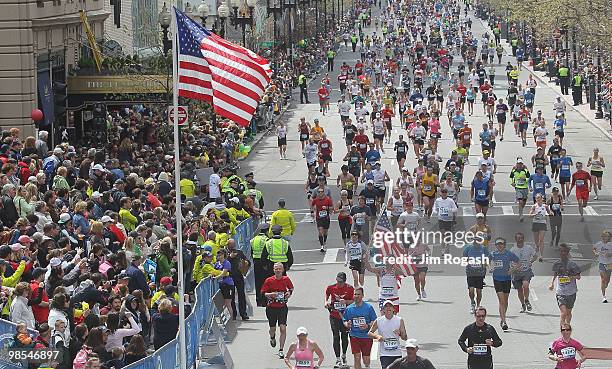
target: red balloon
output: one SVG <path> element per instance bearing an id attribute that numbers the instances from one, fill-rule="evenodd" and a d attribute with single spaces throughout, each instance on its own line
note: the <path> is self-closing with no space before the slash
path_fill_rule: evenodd
<path id="1" fill-rule="evenodd" d="M 31 116 L 32 120 L 37 122 L 42 120 L 43 118 L 43 113 L 41 110 L 37 109 L 33 109 L 31 113 Z"/>

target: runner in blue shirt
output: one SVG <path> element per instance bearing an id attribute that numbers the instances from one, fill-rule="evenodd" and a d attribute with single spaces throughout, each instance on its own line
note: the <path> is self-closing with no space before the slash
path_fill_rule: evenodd
<path id="1" fill-rule="evenodd" d="M 525 106 L 529 109 L 530 113 L 532 111 L 534 104 L 534 100 L 535 96 L 530 90 L 526 90 L 524 93 Z"/>
<path id="2" fill-rule="evenodd" d="M 506 240 L 503 238 L 499 238 L 495 240 L 496 250 L 491 253 L 491 268 L 493 272 L 493 278 L 495 290 L 498 297 L 500 318 L 501 319 L 500 323 L 502 330 L 507 331 L 508 327 L 506 320 L 506 314 L 508 306 L 508 300 L 511 289 L 511 283 L 512 275 L 516 269 L 519 262 L 518 256 L 506 249 Z"/>
<path id="3" fill-rule="evenodd" d="M 537 194 L 541 194 L 544 200 L 546 200 L 546 189 L 551 188 L 551 182 L 549 176 L 543 173 L 543 168 L 539 165 L 536 169 L 536 173 L 530 176 L 528 181 L 529 185 L 529 190 L 532 191 L 533 199 L 535 204 L 535 199 Z"/>
<path id="4" fill-rule="evenodd" d="M 374 309 L 369 303 L 363 301 L 364 293 L 362 286 L 354 289 L 354 302 L 347 307 L 343 315 L 344 326 L 349 329 L 349 333 L 351 345 L 351 350 L 354 357 L 355 367 L 361 367 L 361 360 L 363 356 L 363 363 L 366 368 L 370 368 L 370 354 L 373 341 L 368 335 L 371 325 L 378 318 Z"/>
<path id="5" fill-rule="evenodd" d="M 569 193 L 569 189 L 571 184 L 571 174 L 572 176 L 571 170 L 573 163 L 572 158 L 566 155 L 566 150 L 561 148 L 560 155 L 558 160 L 559 172 L 559 182 L 561 185 L 562 195 L 568 204 L 566 193 Z"/>
<path id="6" fill-rule="evenodd" d="M 381 160 L 381 155 L 379 151 L 375 149 L 375 145 L 372 141 L 369 145 L 370 149 L 365 153 L 364 158 L 366 162 L 372 164 Z"/>
<path id="7" fill-rule="evenodd" d="M 486 273 L 487 263 L 477 263 L 476 261 L 482 260 L 483 262 L 485 257 L 490 260 L 490 253 L 486 247 L 484 247 L 482 242 L 478 242 L 475 240 L 474 244 L 468 246 L 463 249 L 463 256 L 475 261 L 466 266 L 466 272 L 468 288 L 468 294 L 471 306 L 470 309 L 470 313 L 474 315 L 475 308 L 481 305 L 482 295 L 482 290 L 484 286 L 484 280 Z"/>
<path id="8" fill-rule="evenodd" d="M 557 113 L 556 118 L 553 124 L 555 131 L 555 135 L 559 138 L 559 142 L 561 146 L 562 146 L 564 135 L 564 128 L 567 124 L 566 120 L 563 113 Z"/>

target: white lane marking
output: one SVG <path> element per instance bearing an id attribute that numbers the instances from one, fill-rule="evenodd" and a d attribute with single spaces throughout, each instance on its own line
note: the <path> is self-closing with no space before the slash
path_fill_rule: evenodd
<path id="1" fill-rule="evenodd" d="M 307 213 L 304 217 L 300 222 L 301 223 L 310 223 L 314 220 L 313 219 L 310 213 Z"/>
<path id="2" fill-rule="evenodd" d="M 510 205 L 506 205 L 502 206 L 503 215 L 514 215 L 513 207 Z"/>
<path id="3" fill-rule="evenodd" d="M 530 286 L 529 291 L 530 299 L 533 301 L 538 301 L 538 298 L 534 289 Z"/>
<path id="4" fill-rule="evenodd" d="M 340 248 L 330 248 L 332 249 L 328 249 L 323 259 L 323 263 L 327 264 L 329 263 L 336 262 L 337 257 L 340 250 Z"/>
<path id="5" fill-rule="evenodd" d="M 293 253 L 312 252 L 320 252 L 320 248 L 315 248 L 317 249 L 306 249 L 296 250 L 292 250 Z M 336 256 L 341 249 L 342 251 L 342 248 L 329 248 L 327 251 L 327 253 L 332 252 L 336 252 Z"/>
<path id="6" fill-rule="evenodd" d="M 586 206 L 584 209 L 586 215 L 597 216 L 599 215 L 592 206 Z"/>
<path id="7" fill-rule="evenodd" d="M 373 342 L 370 355 L 371 361 L 377 361 L 378 359 L 379 341 L 375 340 Z"/>
<path id="8" fill-rule="evenodd" d="M 315 266 L 325 264 L 321 262 L 311 262 L 309 263 L 295 263 L 291 266 L 293 267 L 300 266 Z M 327 264 L 344 264 L 344 262 L 330 262 L 328 263 L 324 263 Z"/>
<path id="9" fill-rule="evenodd" d="M 474 208 L 471 206 L 461 206 L 463 216 L 475 216 Z"/>
<path id="10" fill-rule="evenodd" d="M 583 257 L 582 253 L 581 253 L 578 251 L 580 247 L 579 244 L 575 243 L 567 243 L 570 247 L 570 256 L 574 259 L 578 259 Z"/>

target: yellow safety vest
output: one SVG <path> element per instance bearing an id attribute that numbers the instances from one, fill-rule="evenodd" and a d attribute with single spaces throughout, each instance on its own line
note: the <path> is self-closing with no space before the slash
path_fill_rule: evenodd
<path id="1" fill-rule="evenodd" d="M 569 69 L 565 67 L 561 67 L 558 72 L 560 77 L 567 77 L 569 74 Z"/>
<path id="2" fill-rule="evenodd" d="M 284 239 L 278 238 L 274 238 L 266 241 L 266 248 L 268 252 L 268 258 L 272 263 L 281 262 L 287 262 L 288 260 L 287 254 L 289 246 L 289 242 Z"/>
<path id="3" fill-rule="evenodd" d="M 264 235 L 258 235 L 251 239 L 250 243 L 252 251 L 253 259 L 260 259 L 263 250 L 266 245 L 267 240 L 268 242 L 268 238 Z"/>
<path id="4" fill-rule="evenodd" d="M 576 75 L 574 78 L 574 83 L 573 85 L 577 87 L 581 85 L 582 79 L 580 75 Z"/>

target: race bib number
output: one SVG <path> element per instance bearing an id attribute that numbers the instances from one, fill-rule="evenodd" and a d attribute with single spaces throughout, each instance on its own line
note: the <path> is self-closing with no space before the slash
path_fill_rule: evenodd
<path id="1" fill-rule="evenodd" d="M 358 157 L 351 157 L 351 162 L 356 163 L 360 160 L 359 159 Z"/>
<path id="2" fill-rule="evenodd" d="M 393 296 L 394 294 L 394 288 L 392 287 L 381 287 L 381 295 L 384 296 Z"/>
<path id="3" fill-rule="evenodd" d="M 483 344 L 475 344 L 473 347 L 473 353 L 476 355 L 485 355 L 488 353 L 488 349 L 487 345 Z"/>
<path id="4" fill-rule="evenodd" d="M 521 185 L 522 186 L 526 184 L 526 179 L 522 178 L 518 179 L 517 180 L 517 185 Z"/>
<path id="5" fill-rule="evenodd" d="M 486 190 L 479 189 L 478 191 L 477 189 L 477 195 L 478 197 L 482 197 L 486 196 Z"/>
<path id="6" fill-rule="evenodd" d="M 576 183 L 577 186 L 583 186 L 585 183 L 585 181 L 583 180 L 577 180 Z"/>
<path id="7" fill-rule="evenodd" d="M 351 247 L 349 251 L 349 254 L 353 259 L 358 258 L 361 256 L 361 251 L 362 251 L 360 247 Z"/>
<path id="8" fill-rule="evenodd" d="M 447 208 L 440 208 L 439 211 L 440 216 L 441 216 L 445 217 L 449 215 L 449 209 Z"/>
<path id="9" fill-rule="evenodd" d="M 494 261 L 493 265 L 494 269 L 502 269 L 503 267 L 503 261 L 501 260 L 494 260 Z"/>
<path id="10" fill-rule="evenodd" d="M 554 211 L 560 210 L 560 204 L 552 204 L 552 210 L 556 210 Z"/>
<path id="11" fill-rule="evenodd" d="M 301 134 L 301 138 L 303 139 L 307 139 L 308 138 L 308 134 Z"/>
<path id="12" fill-rule="evenodd" d="M 365 202 L 369 205 L 374 204 L 375 199 L 371 198 L 367 198 Z"/>
<path id="13" fill-rule="evenodd" d="M 385 351 L 386 350 L 393 351 L 399 349 L 399 340 L 396 338 L 385 338 L 383 342 Z"/>
<path id="14" fill-rule="evenodd" d="M 352 325 L 356 327 L 358 327 L 362 325 L 366 324 L 366 322 L 365 317 L 356 317 L 352 319 Z"/>
<path id="15" fill-rule="evenodd" d="M 470 135 L 466 134 L 463 135 L 464 140 L 469 140 L 470 139 Z"/>
<path id="16" fill-rule="evenodd" d="M 543 183 L 536 183 L 535 186 L 536 189 L 543 189 L 544 185 Z"/>
<path id="17" fill-rule="evenodd" d="M 361 149 L 365 149 L 366 148 L 366 144 L 362 143 L 361 142 L 360 147 Z"/>
<path id="18" fill-rule="evenodd" d="M 530 268 L 530 264 L 529 261 L 522 261 L 521 264 L 521 269 L 524 270 L 528 270 Z"/>
<path id="19" fill-rule="evenodd" d="M 322 210 L 318 212 L 319 217 L 322 218 L 327 217 L 328 213 L 326 210 Z"/>
<path id="20" fill-rule="evenodd" d="M 576 355 L 576 349 L 573 347 L 567 347 L 560 350 L 563 359 L 574 359 Z"/>
<path id="21" fill-rule="evenodd" d="M 283 292 L 277 292 L 276 295 L 276 301 L 280 302 L 284 301 L 285 295 L 285 293 Z"/>
<path id="22" fill-rule="evenodd" d="M 612 271 L 612 263 L 607 264 L 605 266 L 606 270 L 611 271 Z"/>
<path id="23" fill-rule="evenodd" d="M 563 170 L 570 170 L 570 165 L 564 164 L 561 166 L 562 171 Z"/>
<path id="24" fill-rule="evenodd" d="M 360 217 L 356 218 L 356 224 L 359 225 L 364 225 L 365 223 L 365 218 L 363 217 Z"/>
<path id="25" fill-rule="evenodd" d="M 566 284 L 570 283 L 571 279 L 570 277 L 566 276 L 560 276 L 559 279 L 559 283 L 562 284 Z"/>
<path id="26" fill-rule="evenodd" d="M 296 367 L 301 368 L 311 368 L 311 361 L 309 360 L 297 360 L 296 363 Z"/>
<path id="27" fill-rule="evenodd" d="M 423 190 L 427 192 L 432 190 L 432 186 L 430 185 L 424 185 Z"/>
<path id="28" fill-rule="evenodd" d="M 322 144 L 321 143 L 321 147 L 322 149 L 326 149 L 330 146 L 326 143 Z"/>
<path id="29" fill-rule="evenodd" d="M 403 146 L 399 146 L 397 151 L 400 152 L 404 152 L 405 148 Z"/>
<path id="30" fill-rule="evenodd" d="M 343 302 L 336 301 L 335 303 L 334 301 L 334 309 L 338 311 L 344 311 L 346 308 L 346 304 Z"/>

